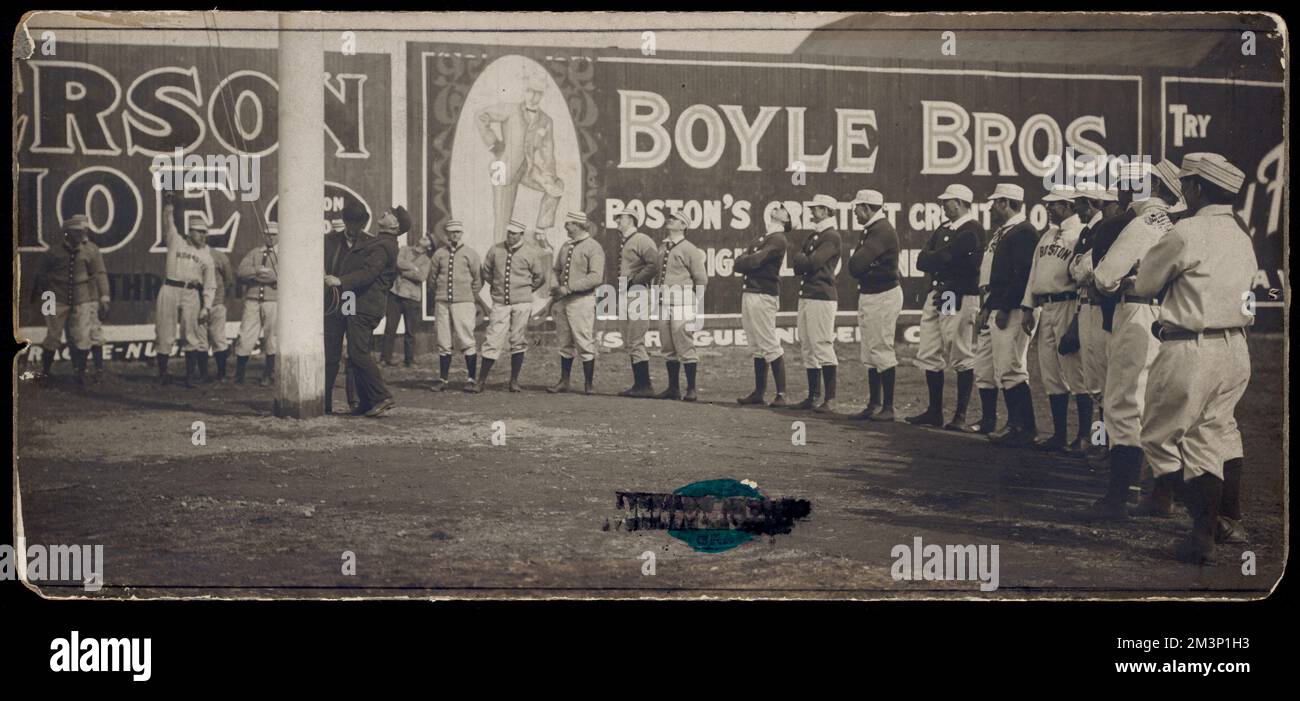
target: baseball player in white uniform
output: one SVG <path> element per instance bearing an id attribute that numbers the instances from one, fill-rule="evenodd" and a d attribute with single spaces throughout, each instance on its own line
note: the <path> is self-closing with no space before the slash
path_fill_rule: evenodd
<path id="1" fill-rule="evenodd" d="M 171 383 L 167 368 L 169 357 L 175 346 L 178 319 L 186 360 L 185 386 L 193 388 L 201 354 L 206 355 L 208 350 L 207 332 L 204 327 L 216 292 L 215 266 L 206 243 L 207 226 L 198 220 L 190 222 L 184 237 L 178 231 L 172 193 L 165 193 L 162 220 L 167 247 L 164 282 L 158 293 L 155 310 L 156 352 L 159 382 L 164 385 Z"/>
<path id="2" fill-rule="evenodd" d="M 237 275 L 245 283 L 245 290 L 239 336 L 236 346 L 236 385 L 244 382 L 247 363 L 259 341 L 266 361 L 259 384 L 263 386 L 269 385 L 274 372 L 275 361 L 278 348 L 276 338 L 278 238 L 278 222 L 270 222 L 263 239 L 263 245 L 248 252 L 238 266 Z"/>
<path id="3" fill-rule="evenodd" d="M 1175 548 L 1179 557 L 1201 565 L 1212 561 L 1224 487 L 1224 461 L 1240 454 L 1241 437 L 1233 413 L 1250 379 L 1250 359 L 1244 330 L 1254 322 L 1251 297 L 1257 266 L 1251 239 L 1238 223 L 1232 209 L 1245 177 L 1241 171 L 1219 154 L 1202 154 L 1191 162 L 1185 159 L 1180 174 L 1181 191 L 1191 216 L 1182 219 L 1146 253 L 1132 287 L 1135 295 L 1154 297 L 1163 293 L 1157 327 L 1161 343 L 1150 369 L 1141 429 L 1142 448 L 1156 478 L 1181 473 L 1193 522 L 1193 532 Z"/>
<path id="4" fill-rule="evenodd" d="M 1108 198 L 1106 190 L 1095 184 L 1083 183 L 1077 189 L 1073 202 L 1076 213 L 1083 222 L 1069 266 L 1071 278 L 1078 287 L 1079 300 L 1072 337 L 1078 345 L 1082 368 L 1083 386 L 1080 390 L 1093 398 L 1094 406 L 1101 407 L 1101 397 L 1105 384 L 1105 351 L 1109 342 L 1109 334 L 1103 330 L 1103 324 L 1100 294 L 1085 280 L 1086 270 L 1082 267 L 1091 256 L 1093 238 L 1105 218 L 1101 208 Z M 1086 449 L 1089 458 L 1097 465 L 1104 464 L 1108 451 L 1108 443 L 1090 443 Z"/>
<path id="5" fill-rule="evenodd" d="M 1038 309 L 1037 350 L 1041 379 L 1048 397 L 1053 423 L 1053 435 L 1037 445 L 1040 449 L 1052 451 L 1079 451 L 1086 445 L 1092 422 L 1093 405 L 1092 396 L 1086 392 L 1081 359 L 1077 346 L 1062 348 L 1062 339 L 1071 333 L 1078 309 L 1076 285 L 1067 271 L 1082 225 L 1073 207 L 1073 199 L 1078 195 L 1071 187 L 1055 188 L 1043 197 L 1051 224 L 1039 240 L 1022 306 Z M 1070 393 L 1075 397 L 1079 423 L 1075 438 L 1070 442 L 1067 427 Z M 1026 318 L 1024 324 L 1032 324 L 1032 319 Z"/>
<path id="6" fill-rule="evenodd" d="M 1094 250 L 1105 247 L 1094 269 L 1085 260 L 1080 267 L 1091 268 L 1087 277 L 1098 291 L 1109 298 L 1114 306 L 1107 357 L 1107 378 L 1103 395 L 1110 456 L 1109 484 L 1105 496 L 1092 505 L 1088 514 L 1092 519 L 1127 519 L 1129 490 L 1139 479 L 1143 458 L 1140 443 L 1141 421 L 1149 368 L 1160 345 L 1150 331 L 1160 312 L 1156 298 L 1138 296 L 1132 290 L 1138 267 L 1145 253 L 1174 227 L 1167 214 L 1170 206 L 1180 198 L 1176 167 L 1165 160 L 1152 171 L 1140 163 L 1123 174 L 1120 190 L 1125 199 L 1133 198 L 1129 208 L 1134 214 L 1112 242 L 1098 241 Z"/>

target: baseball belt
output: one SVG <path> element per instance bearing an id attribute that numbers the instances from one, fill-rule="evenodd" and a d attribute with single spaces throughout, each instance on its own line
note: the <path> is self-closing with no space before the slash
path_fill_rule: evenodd
<path id="1" fill-rule="evenodd" d="M 1221 337 L 1227 338 L 1234 335 L 1244 335 L 1244 328 L 1240 327 L 1207 329 L 1201 332 L 1190 331 L 1171 327 L 1167 328 L 1161 327 L 1157 321 L 1152 326 L 1152 334 L 1160 341 L 1196 340 L 1202 337 Z"/>
<path id="2" fill-rule="evenodd" d="M 1065 291 L 1067 292 L 1054 293 L 1034 294 L 1034 300 L 1036 305 L 1041 305 L 1048 302 L 1057 302 L 1074 300 L 1079 298 L 1077 291 Z"/>
<path id="3" fill-rule="evenodd" d="M 164 285 L 185 289 L 193 289 L 202 292 L 204 286 L 200 283 L 190 282 L 184 282 L 172 279 L 164 279 Z"/>
<path id="4" fill-rule="evenodd" d="M 1146 297 L 1130 294 L 1124 294 L 1121 302 L 1146 305 L 1158 305 L 1159 301 L 1153 297 Z"/>

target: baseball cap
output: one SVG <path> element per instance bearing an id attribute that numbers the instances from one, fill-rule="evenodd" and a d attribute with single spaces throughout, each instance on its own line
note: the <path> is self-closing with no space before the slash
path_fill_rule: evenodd
<path id="1" fill-rule="evenodd" d="M 969 204 L 973 202 L 973 194 L 970 188 L 959 184 L 954 184 L 948 186 L 942 194 L 936 199 L 940 200 L 955 199 L 963 201 Z"/>

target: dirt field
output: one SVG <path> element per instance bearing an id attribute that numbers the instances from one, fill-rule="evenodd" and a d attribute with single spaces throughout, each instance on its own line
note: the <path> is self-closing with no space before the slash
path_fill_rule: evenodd
<path id="1" fill-rule="evenodd" d="M 699 404 L 618 398 L 615 393 L 631 382 L 625 354 L 604 353 L 597 363 L 597 396 L 551 396 L 541 390 L 558 374 L 556 355 L 544 347 L 531 352 L 524 371 L 525 394 L 504 392 L 509 366 L 496 368 L 486 395 L 426 391 L 437 359 L 425 355 L 416 370 L 386 368 L 399 407 L 383 419 L 325 417 L 305 422 L 271 418 L 271 389 L 250 384 L 193 389 L 155 386 L 151 363 L 111 363 L 114 377 L 80 395 L 70 388 L 67 363 L 58 364 L 63 383 L 43 388 L 19 371 L 16 424 L 23 521 L 27 543 L 103 543 L 106 586 L 97 596 L 420 597 L 529 596 L 668 596 L 848 598 L 944 597 L 1261 597 L 1285 567 L 1283 346 L 1281 336 L 1252 337 L 1253 382 L 1239 410 L 1247 453 L 1243 503 L 1258 573 L 1242 574 L 1240 550 L 1221 547 L 1219 566 L 1200 568 L 1175 562 L 1163 550 L 1191 524 L 1185 513 L 1172 520 L 1135 519 L 1124 525 L 1088 525 L 1078 513 L 1103 492 L 1105 475 L 1090 473 L 1083 461 L 992 445 L 982 438 L 901 424 L 924 400 L 923 374 L 905 363 L 898 375 L 898 423 L 887 425 L 734 404 L 752 383 L 751 361 L 741 348 L 703 351 Z M 787 534 L 760 537 L 722 554 L 697 552 L 664 531 L 622 531 L 615 491 L 670 492 L 692 482 L 721 478 L 752 481 L 769 496 L 807 499 L 812 511 Z M 1000 546 L 1000 589 L 983 595 L 974 582 L 894 581 L 891 548 L 920 536 L 926 544 Z M 841 346 L 840 412 L 856 412 L 865 404 L 866 384 L 855 346 Z M 791 348 L 790 396 L 801 399 L 806 383 Z M 1040 430 L 1050 426 L 1046 402 L 1033 378 Z M 791 445 L 794 421 L 806 422 L 807 445 Z M 191 444 L 195 420 L 206 424 L 206 446 Z M 343 552 L 355 553 L 356 574 L 342 574 Z M 654 575 L 642 574 L 644 551 L 656 553 Z M 45 587 L 49 596 L 83 595 L 79 588 Z M 505 445 L 492 445 L 494 422 L 504 422 Z M 663 363 L 653 360 L 656 385 L 664 385 Z M 458 360 L 451 376 L 458 389 L 465 370 Z M 946 397 L 950 408 L 955 384 L 950 374 Z"/>

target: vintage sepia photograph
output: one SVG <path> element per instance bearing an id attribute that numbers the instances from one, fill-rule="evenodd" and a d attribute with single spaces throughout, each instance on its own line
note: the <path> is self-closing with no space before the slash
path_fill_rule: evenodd
<path id="1" fill-rule="evenodd" d="M 911 13 L 89 12 L 42 11 L 25 14 L 13 33 L 13 539 L 0 550 L 2 575 L 51 600 L 269 599 L 875 601 L 1262 601 L 1282 580 L 1289 548 L 1288 26 L 1270 12 Z M 54 670 L 87 647 L 73 636 L 50 660 Z"/>

